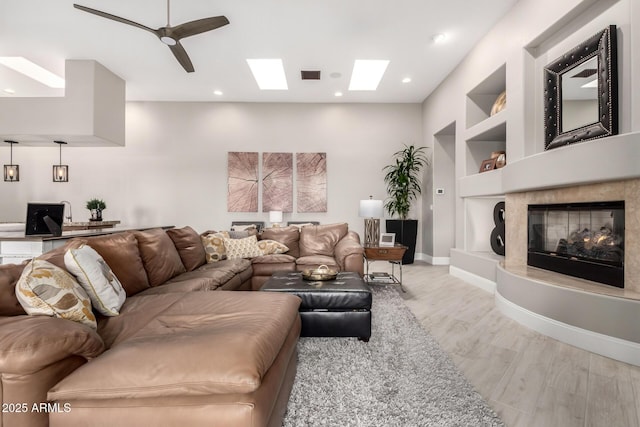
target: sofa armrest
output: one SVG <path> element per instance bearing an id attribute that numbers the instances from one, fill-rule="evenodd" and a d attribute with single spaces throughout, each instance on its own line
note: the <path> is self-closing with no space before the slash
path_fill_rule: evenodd
<path id="1" fill-rule="evenodd" d="M 341 239 L 336 245 L 334 251 L 334 257 L 341 271 L 349 271 L 356 272 L 363 276 L 364 270 L 363 264 L 364 260 L 364 249 L 360 243 L 360 237 L 355 231 L 349 231 L 346 236 Z"/>
<path id="2" fill-rule="evenodd" d="M 104 343 L 98 334 L 89 327 L 68 320 L 44 316 L 13 316 L 0 318 L 0 370 L 1 374 L 31 374 L 69 357 L 79 356 L 88 359 L 98 356 L 104 351 Z"/>

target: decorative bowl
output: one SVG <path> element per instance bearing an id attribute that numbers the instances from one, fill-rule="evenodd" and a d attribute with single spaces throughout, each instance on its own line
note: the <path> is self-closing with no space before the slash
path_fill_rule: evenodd
<path id="1" fill-rule="evenodd" d="M 322 281 L 335 280 L 337 276 L 338 272 L 335 270 L 330 269 L 327 265 L 321 265 L 316 269 L 311 269 L 302 271 L 302 276 L 304 280 L 317 281 Z"/>

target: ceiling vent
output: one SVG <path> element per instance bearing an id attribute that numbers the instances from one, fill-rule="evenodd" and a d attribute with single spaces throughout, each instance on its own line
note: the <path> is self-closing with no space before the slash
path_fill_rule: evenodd
<path id="1" fill-rule="evenodd" d="M 304 80 L 320 80 L 320 71 L 314 71 L 302 70 L 301 73 L 301 79 Z"/>

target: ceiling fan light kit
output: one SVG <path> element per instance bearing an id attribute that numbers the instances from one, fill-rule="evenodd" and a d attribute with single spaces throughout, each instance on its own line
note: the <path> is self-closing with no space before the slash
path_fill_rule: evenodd
<path id="1" fill-rule="evenodd" d="M 185 49 L 180 43 L 181 39 L 216 29 L 230 23 L 225 16 L 220 16 L 200 19 L 188 22 L 175 26 L 170 26 L 170 2 L 167 0 L 167 25 L 158 29 L 154 29 L 130 20 L 101 11 L 76 4 L 73 5 L 76 9 L 118 22 L 133 26 L 150 32 L 157 36 L 161 42 L 167 45 L 178 61 L 187 72 L 194 72 L 194 67 Z"/>

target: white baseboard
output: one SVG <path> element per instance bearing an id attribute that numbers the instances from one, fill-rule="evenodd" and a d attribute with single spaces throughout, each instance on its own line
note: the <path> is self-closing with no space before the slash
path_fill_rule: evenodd
<path id="1" fill-rule="evenodd" d="M 450 258 L 448 257 L 434 257 L 430 255 L 419 253 L 421 254 L 416 254 L 416 259 L 418 259 L 422 261 L 424 261 L 432 265 L 450 265 Z"/>
<path id="2" fill-rule="evenodd" d="M 501 313 L 515 320 L 521 324 L 542 334 L 582 349 L 633 365 L 640 366 L 640 344 L 572 326 L 540 315 L 517 305 L 505 298 L 496 291 L 495 296 L 495 305 Z"/>
<path id="3" fill-rule="evenodd" d="M 496 292 L 496 283 L 483 277 L 470 273 L 464 270 L 454 266 L 449 266 L 449 274 L 490 293 L 493 294 Z"/>

